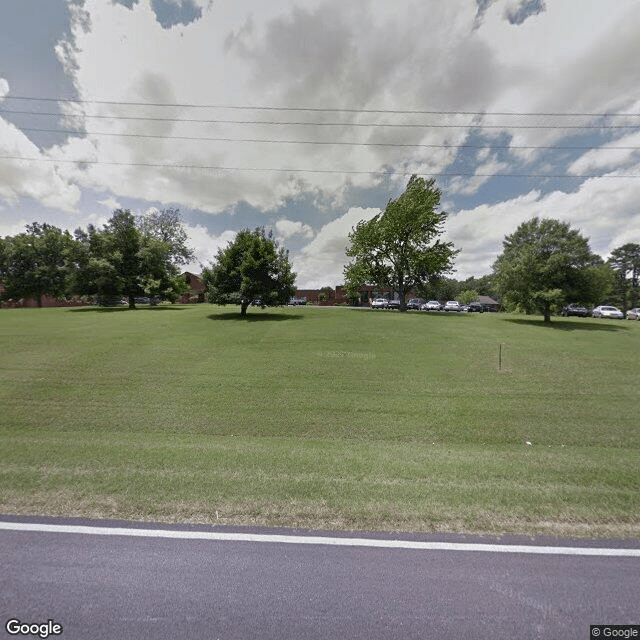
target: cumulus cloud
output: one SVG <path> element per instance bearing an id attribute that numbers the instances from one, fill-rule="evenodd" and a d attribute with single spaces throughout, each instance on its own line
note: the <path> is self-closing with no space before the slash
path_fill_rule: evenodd
<path id="1" fill-rule="evenodd" d="M 490 273 L 491 266 L 502 249 L 503 238 L 514 231 L 523 222 L 535 216 L 543 218 L 555 218 L 569 223 L 590 240 L 591 249 L 605 258 L 613 248 L 628 242 L 640 242 L 640 212 L 637 206 L 640 196 L 640 180 L 632 178 L 610 178 L 603 177 L 586 180 L 576 192 L 567 193 L 555 191 L 543 196 L 538 190 L 492 205 L 481 205 L 472 209 L 460 211 L 449 217 L 446 226 L 446 237 L 462 250 L 456 261 L 457 275 L 461 277 Z M 640 166 L 636 165 L 633 170 L 637 175 L 640 171 Z"/>
<path id="2" fill-rule="evenodd" d="M 640 132 L 625 136 L 600 147 L 589 151 L 573 162 L 568 168 L 567 172 L 576 175 L 581 175 L 590 173 L 601 170 L 607 170 L 615 168 L 622 168 L 637 160 L 638 154 L 640 147 Z"/>
<path id="3" fill-rule="evenodd" d="M 110 197 L 103 200 L 98 201 L 98 203 L 103 205 L 109 210 L 113 211 L 123 208 L 118 200 L 112 197 Z"/>
<path id="4" fill-rule="evenodd" d="M 465 195 L 470 195 L 476 193 L 478 189 L 495 175 L 503 171 L 507 171 L 509 167 L 507 163 L 498 161 L 494 158 L 492 158 L 477 167 L 472 177 L 455 177 L 450 182 L 448 190 L 449 195 L 459 193 Z"/>
<path id="5" fill-rule="evenodd" d="M 390 9 L 387 2 L 308 0 L 295 5 L 254 3 L 222 12 L 219 4 L 207 5 L 198 20 L 178 31 L 161 28 L 149 0 L 129 6 L 88 0 L 73 25 L 72 38 L 58 50 L 82 98 L 150 102 L 154 104 L 214 104 L 352 107 L 392 108 L 432 103 L 435 95 L 439 104 L 479 107 L 503 81 L 487 44 L 469 34 L 474 11 L 463 3 L 430 3 L 415 7 L 416 15 Z M 97 163 L 72 173 L 81 186 L 112 189 L 115 195 L 183 202 L 187 206 L 215 212 L 242 200 L 263 210 L 274 209 L 303 190 L 317 190 L 331 197 L 341 192 L 347 182 L 356 187 L 374 186 L 389 168 L 404 173 L 441 171 L 455 157 L 453 151 L 434 154 L 429 148 L 392 146 L 387 144 L 443 143 L 465 135 L 445 129 L 388 127 L 407 121 L 392 115 L 353 115 L 346 112 L 284 112 L 276 119 L 261 111 L 176 107 L 132 108 L 108 103 L 73 110 L 74 121 L 88 132 L 85 138 L 94 148 Z M 451 28 L 424 39 L 423 20 L 450 24 Z M 309 122 L 285 127 L 250 124 L 259 120 Z M 69 159 L 78 148 L 71 143 L 60 150 Z M 122 115 L 155 118 L 147 121 L 122 119 Z M 217 64 L 203 65 L 202 60 L 217 60 Z M 432 72 L 415 74 L 420 67 Z M 329 120 L 345 124 L 327 126 Z M 343 143 L 318 145 L 309 142 Z"/>
<path id="6" fill-rule="evenodd" d="M 335 286 L 344 283 L 343 269 L 348 261 L 346 250 L 349 243 L 348 236 L 357 223 L 363 220 L 369 220 L 379 213 L 380 209 L 354 207 L 338 218 L 323 226 L 314 239 L 299 252 L 291 257 L 297 276 L 297 287 L 302 288 L 320 288 L 324 286 Z"/>
<path id="7" fill-rule="evenodd" d="M 232 230 L 226 230 L 218 235 L 210 233 L 207 228 L 202 225 L 184 225 L 188 236 L 187 245 L 194 250 L 195 258 L 193 262 L 185 266 L 183 270 L 199 273 L 203 266 L 208 266 L 214 262 L 219 249 L 224 248 L 235 239 L 237 232 Z"/>
<path id="8" fill-rule="evenodd" d="M 310 226 L 299 221 L 293 221 L 285 219 L 276 220 L 275 227 L 277 232 L 281 238 L 286 239 L 295 235 L 299 235 L 305 238 L 312 238 L 314 234 L 313 230 Z"/>
<path id="9" fill-rule="evenodd" d="M 70 212 L 74 210 L 80 198 L 80 189 L 63 178 L 61 170 L 53 163 L 49 162 L 50 158 L 39 150 L 17 127 L 0 118 L 0 176 L 0 198 L 13 205 L 22 197 L 29 197 L 44 205 Z M 13 158 L 28 158 L 28 160 L 17 160 Z"/>

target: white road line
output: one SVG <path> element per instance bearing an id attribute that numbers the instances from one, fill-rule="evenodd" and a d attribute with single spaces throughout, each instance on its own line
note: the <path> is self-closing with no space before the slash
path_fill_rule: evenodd
<path id="1" fill-rule="evenodd" d="M 400 549 L 447 551 L 469 551 L 557 555 L 640 557 L 640 549 L 632 548 L 555 547 L 551 546 L 438 542 L 430 541 L 395 540 L 314 536 L 273 535 L 261 534 L 169 530 L 65 525 L 26 523 L 0 522 L 0 530 L 9 530 L 33 532 L 82 534 L 89 535 L 118 536 L 179 539 L 189 540 L 230 541 L 293 544 L 321 545 Z"/>

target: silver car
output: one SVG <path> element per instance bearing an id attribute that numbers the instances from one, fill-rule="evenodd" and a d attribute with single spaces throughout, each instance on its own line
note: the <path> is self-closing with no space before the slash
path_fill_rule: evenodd
<path id="1" fill-rule="evenodd" d="M 378 299 L 374 299 L 371 303 L 371 308 L 387 308 L 388 304 L 388 301 L 384 298 L 376 298 Z"/>
<path id="2" fill-rule="evenodd" d="M 626 313 L 626 318 L 630 320 L 640 320 L 640 308 L 635 308 L 628 310 Z"/>
<path id="3" fill-rule="evenodd" d="M 462 307 L 458 301 L 452 300 L 454 301 L 447 301 L 444 306 L 444 311 L 453 311 L 460 312 L 462 311 Z"/>
<path id="4" fill-rule="evenodd" d="M 624 315 L 616 306 L 601 305 L 593 309 L 592 314 L 593 318 L 601 318 L 620 319 L 624 319 Z"/>
<path id="5" fill-rule="evenodd" d="M 430 300 L 421 306 L 420 309 L 424 311 L 429 311 L 436 310 L 438 311 L 442 309 L 440 302 L 436 300 Z"/>

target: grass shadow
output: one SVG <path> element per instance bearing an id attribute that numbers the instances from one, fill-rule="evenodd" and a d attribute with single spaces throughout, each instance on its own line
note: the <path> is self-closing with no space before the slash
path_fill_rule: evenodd
<path id="1" fill-rule="evenodd" d="M 543 319 L 519 318 L 504 318 L 503 321 L 523 326 L 526 325 L 564 331 L 606 331 L 611 332 L 624 331 L 628 331 L 629 327 L 619 324 L 622 321 L 614 321 L 618 324 L 609 323 L 605 321 L 575 320 L 568 320 L 560 319 L 545 323 Z"/>
<path id="2" fill-rule="evenodd" d="M 249 312 L 243 317 L 239 311 L 219 314 L 212 314 L 206 317 L 212 320 L 253 322 L 274 321 L 300 320 L 305 317 L 301 314 L 289 314 L 267 313 L 253 313 Z"/>
<path id="3" fill-rule="evenodd" d="M 137 306 L 133 309 L 129 309 L 129 307 L 125 305 L 121 306 L 113 307 L 92 306 L 71 308 L 67 310 L 74 313 L 81 312 L 106 313 L 132 311 L 180 311 L 184 310 L 185 306 L 151 306 L 147 305 Z"/>

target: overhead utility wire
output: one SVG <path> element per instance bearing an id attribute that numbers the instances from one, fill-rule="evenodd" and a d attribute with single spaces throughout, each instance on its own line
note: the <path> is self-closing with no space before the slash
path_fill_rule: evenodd
<path id="1" fill-rule="evenodd" d="M 122 116 L 81 114 L 75 115 L 58 113 L 36 112 L 4 109 L 0 109 L 0 113 L 46 116 L 53 116 L 63 118 L 86 118 L 120 120 L 143 121 L 178 122 L 213 124 L 240 124 L 294 126 L 327 126 L 366 127 L 370 128 L 381 127 L 423 128 L 486 129 L 596 129 L 637 129 L 640 124 L 610 125 L 554 125 L 550 124 L 540 125 L 530 125 L 508 124 L 497 125 L 474 123 L 452 124 L 408 123 L 371 123 L 337 122 L 280 121 L 205 119 L 157 117 L 141 116 Z"/>
<path id="2" fill-rule="evenodd" d="M 442 148 L 502 149 L 506 150 L 511 149 L 531 150 L 535 149 L 556 150 L 599 150 L 603 149 L 636 150 L 640 149 L 638 146 L 561 146 L 545 145 L 541 146 L 531 145 L 505 145 L 443 144 L 401 143 L 342 141 L 288 140 L 241 138 L 214 137 L 200 136 L 182 136 L 147 134 L 140 134 L 53 129 L 29 128 L 21 128 L 22 131 L 71 135 L 84 135 L 118 137 L 158 139 L 164 140 L 203 141 L 277 144 L 296 144 L 356 146 L 395 147 Z"/>
<path id="3" fill-rule="evenodd" d="M 602 178 L 619 179 L 631 178 L 636 179 L 640 178 L 640 174 L 571 175 L 523 174 L 472 173 L 448 172 L 418 173 L 411 171 L 393 171 L 389 172 L 377 171 L 326 169 L 275 168 L 237 167 L 151 163 L 136 163 L 90 160 L 77 160 L 12 156 L 0 156 L 0 159 L 59 164 L 96 165 L 181 169 L 192 169 L 234 172 L 269 172 L 292 173 L 304 173 L 397 176 L 413 174 L 426 177 L 492 177 L 515 178 L 548 178 L 559 179 L 563 178 L 574 179 Z"/>
<path id="4" fill-rule="evenodd" d="M 513 116 L 554 116 L 569 117 L 574 116 L 597 117 L 621 117 L 636 116 L 640 117 L 640 113 L 606 113 L 550 112 L 518 112 L 458 111 L 407 109 L 368 109 L 320 107 L 290 107 L 261 105 L 237 105 L 185 103 L 160 103 L 125 101 L 89 100 L 66 98 L 38 97 L 28 96 L 5 96 L 5 99 L 10 99 L 47 102 L 57 102 L 81 104 L 91 104 L 185 108 L 201 108 L 241 110 L 287 111 L 347 113 L 406 114 L 445 115 L 490 115 Z"/>

